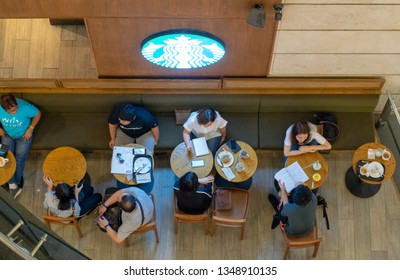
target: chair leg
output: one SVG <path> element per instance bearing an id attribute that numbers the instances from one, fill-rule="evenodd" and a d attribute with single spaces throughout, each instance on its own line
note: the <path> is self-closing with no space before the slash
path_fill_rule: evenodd
<path id="1" fill-rule="evenodd" d="M 284 256 L 284 260 L 286 260 L 288 256 L 290 247 L 286 245 Z"/>
<path id="2" fill-rule="evenodd" d="M 153 230 L 156 238 L 156 242 L 159 243 L 159 239 L 157 227 L 158 226 L 154 225 Z"/>
<path id="3" fill-rule="evenodd" d="M 129 240 L 129 236 L 127 237 L 126 237 L 124 241 L 125 247 L 129 247 L 130 246 L 129 242 L 128 238 Z"/>
<path id="4" fill-rule="evenodd" d="M 313 257 L 315 258 L 317 255 L 320 244 L 320 242 L 317 242 L 314 247 Z"/>
<path id="5" fill-rule="evenodd" d="M 206 218 L 204 218 L 204 227 L 205 235 L 208 235 L 208 219 Z"/>
<path id="6" fill-rule="evenodd" d="M 174 233 L 177 234 L 178 232 L 178 223 L 179 223 L 177 218 L 174 218 Z"/>
<path id="7" fill-rule="evenodd" d="M 244 236 L 245 224 L 242 224 L 241 229 L 241 234 L 240 239 L 243 240 L 244 238 Z"/>
<path id="8" fill-rule="evenodd" d="M 213 236 L 215 231 L 215 225 L 216 225 L 214 221 L 211 222 L 210 236 Z"/>
<path id="9" fill-rule="evenodd" d="M 77 231 L 80 238 L 82 238 L 83 234 L 82 234 L 80 226 L 78 221 L 75 221 L 73 222 L 75 226 Z"/>

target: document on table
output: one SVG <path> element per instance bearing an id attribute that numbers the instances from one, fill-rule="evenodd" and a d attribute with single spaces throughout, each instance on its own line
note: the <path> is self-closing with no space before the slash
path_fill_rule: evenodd
<path id="1" fill-rule="evenodd" d="M 299 183 L 303 183 L 310 179 L 309 178 L 300 165 L 297 161 L 286 167 L 284 168 L 275 174 L 274 178 L 279 181 L 280 180 L 285 184 L 286 190 L 288 193 L 296 187 Z"/>
<path id="2" fill-rule="evenodd" d="M 111 173 L 116 174 L 132 174 L 133 172 L 133 158 L 134 160 L 133 148 L 131 147 L 118 146 L 114 146 L 112 158 L 111 171 Z"/>
<path id="3" fill-rule="evenodd" d="M 228 181 L 231 181 L 234 177 L 235 179 L 235 176 L 233 172 L 230 168 L 226 167 L 223 167 L 222 170 Z"/>
<path id="4" fill-rule="evenodd" d="M 208 148 L 207 143 L 204 137 L 200 137 L 202 138 L 197 138 L 192 140 L 194 151 L 196 156 L 200 156 L 205 155 L 209 153 L 209 149 Z"/>

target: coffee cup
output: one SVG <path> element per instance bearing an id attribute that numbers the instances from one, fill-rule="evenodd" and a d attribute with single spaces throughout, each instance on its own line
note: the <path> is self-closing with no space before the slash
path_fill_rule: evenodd
<path id="1" fill-rule="evenodd" d="M 243 172 L 245 168 L 244 164 L 242 162 L 238 162 L 235 167 L 236 167 L 237 172 Z"/>
<path id="2" fill-rule="evenodd" d="M 368 174 L 368 170 L 367 166 L 361 166 L 360 169 L 360 174 L 364 176 L 366 176 Z"/>
<path id="3" fill-rule="evenodd" d="M 318 160 L 314 162 L 313 167 L 314 170 L 317 171 L 321 169 L 321 165 L 319 161 Z"/>
<path id="4" fill-rule="evenodd" d="M 391 156 L 391 153 L 385 149 L 384 151 L 383 149 L 382 155 L 382 159 L 385 160 L 389 160 Z"/>
<path id="5" fill-rule="evenodd" d="M 10 159 L 6 158 L 0 157 L 0 167 L 4 167 L 5 165 L 9 160 Z"/>
<path id="6" fill-rule="evenodd" d="M 240 152 L 240 158 L 247 159 L 245 158 L 249 158 L 249 154 L 247 150 L 246 149 L 242 149 Z"/>
<path id="7" fill-rule="evenodd" d="M 383 150 L 381 149 L 376 149 L 375 152 L 375 156 L 377 157 L 381 157 L 383 152 Z"/>

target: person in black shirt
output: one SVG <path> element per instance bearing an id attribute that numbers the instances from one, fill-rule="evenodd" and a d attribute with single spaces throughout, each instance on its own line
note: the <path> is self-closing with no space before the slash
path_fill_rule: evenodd
<path id="1" fill-rule="evenodd" d="M 159 135 L 158 120 L 146 109 L 142 107 L 131 105 L 133 104 L 121 104 L 115 108 L 111 113 L 108 120 L 109 126 L 109 130 L 111 139 L 109 145 L 112 150 L 114 146 L 122 146 L 131 143 L 137 143 L 144 146 L 153 153 L 154 151 L 154 146 L 158 145 Z"/>
<path id="2" fill-rule="evenodd" d="M 212 185 L 213 185 L 214 177 L 211 175 L 207 177 L 199 179 L 197 175 L 193 172 L 188 172 L 180 178 L 174 185 L 174 192 L 176 196 L 177 200 L 177 205 L 180 210 L 185 213 L 190 214 L 200 214 L 205 212 L 209 207 L 211 203 L 213 190 Z"/>

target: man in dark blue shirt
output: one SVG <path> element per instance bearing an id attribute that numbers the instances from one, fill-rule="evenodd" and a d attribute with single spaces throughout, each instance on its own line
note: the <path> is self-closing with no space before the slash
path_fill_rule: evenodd
<path id="1" fill-rule="evenodd" d="M 121 104 L 115 108 L 111 113 L 108 120 L 109 124 L 110 140 L 109 144 L 110 148 L 117 146 L 122 146 L 131 143 L 137 143 L 144 146 L 153 153 L 154 151 L 154 146 L 158 145 L 159 135 L 158 121 L 147 109 L 131 104 Z"/>

